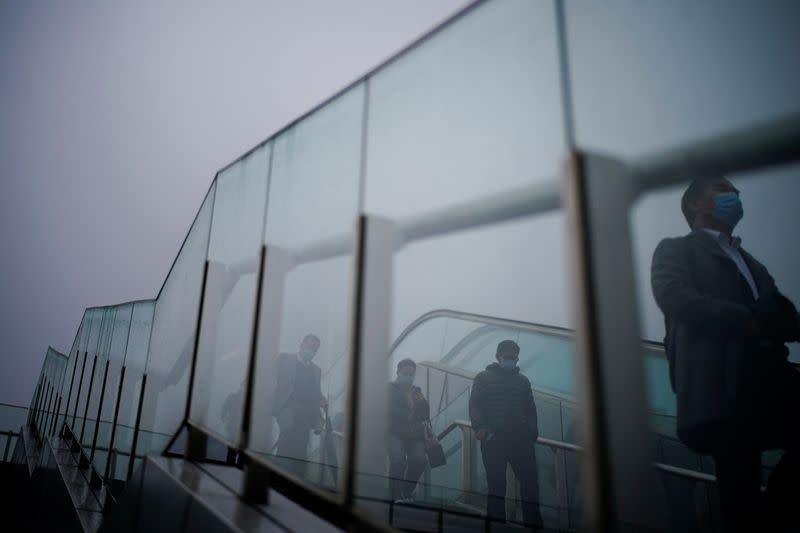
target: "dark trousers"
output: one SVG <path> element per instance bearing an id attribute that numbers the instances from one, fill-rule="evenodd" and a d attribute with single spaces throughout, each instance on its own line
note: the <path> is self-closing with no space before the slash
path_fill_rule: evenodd
<path id="1" fill-rule="evenodd" d="M 276 454 L 281 460 L 289 471 L 302 478 L 306 474 L 307 451 L 311 429 L 310 425 L 293 423 L 279 426 L 280 430 Z"/>
<path id="2" fill-rule="evenodd" d="M 800 521 L 796 509 L 800 492 L 800 386 L 761 408 L 731 421 L 717 423 L 687 432 L 690 440 L 700 441 L 713 458 L 715 465 L 722 519 L 727 532 L 762 531 L 800 531 Z M 769 478 L 765 492 L 761 493 L 761 452 L 769 449 L 784 449 L 784 454 Z"/>
<path id="3" fill-rule="evenodd" d="M 395 435 L 390 435 L 388 452 L 390 465 L 389 470 L 391 496 L 393 500 L 411 497 L 418 481 L 427 466 L 427 457 L 424 442 L 418 439 L 410 440 L 402 439 Z"/>
<path id="4" fill-rule="evenodd" d="M 509 434 L 504 435 L 496 434 L 491 438 L 481 441 L 482 458 L 486 473 L 488 487 L 487 502 L 487 516 L 491 519 L 505 521 L 506 473 L 507 465 L 510 464 L 517 479 L 520 483 L 523 517 L 525 523 L 530 525 L 541 526 L 542 522 L 539 507 L 539 496 L 538 475 L 533 438 L 525 435 Z"/>

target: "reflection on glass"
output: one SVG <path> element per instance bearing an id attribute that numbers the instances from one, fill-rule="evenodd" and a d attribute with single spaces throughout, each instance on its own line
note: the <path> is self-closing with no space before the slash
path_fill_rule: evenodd
<path id="1" fill-rule="evenodd" d="M 394 253 L 390 333 L 398 339 L 390 352 L 361 354 L 365 357 L 389 357 L 388 375 L 365 375 L 361 379 L 386 382 L 386 398 L 361 398 L 361 402 L 389 401 L 389 435 L 382 435 L 375 420 L 359 420 L 359 450 L 386 449 L 388 469 L 357 459 L 357 498 L 374 513 L 382 512 L 374 499 L 434 506 L 467 506 L 482 514 L 488 510 L 491 520 L 542 523 L 537 508 L 550 502 L 539 501 L 546 472 L 537 472 L 536 433 L 563 438 L 561 402 L 573 399 L 571 352 L 566 334 L 544 335 L 531 326 L 506 319 L 564 326 L 568 320 L 561 217 L 545 216 L 408 243 Z M 555 14 L 551 3 L 488 1 L 371 77 L 365 210 L 404 223 L 435 209 L 532 184 L 558 174 L 564 152 Z M 513 370 L 500 369 L 497 347 L 504 341 L 515 342 L 517 364 Z M 493 317 L 489 321 L 458 319 L 458 313 L 444 314 L 442 320 L 420 318 L 441 308 Z M 488 372 L 505 385 L 480 388 L 475 399 L 475 381 L 484 382 Z M 480 410 L 489 414 L 482 426 L 473 430 L 469 415 Z M 418 427 L 426 407 L 430 413 L 430 429 Z M 415 484 L 421 460 L 429 470 Z M 433 480 L 450 485 L 443 492 L 430 486 Z M 505 490 L 521 481 L 521 493 Z M 509 465 L 516 475 L 505 479 Z M 439 449 L 433 437 L 443 435 Z"/>
<path id="2" fill-rule="evenodd" d="M 800 257 L 771 235 L 779 235 L 797 216 L 790 198 L 799 195 L 795 167 L 773 170 L 756 179 L 712 177 L 697 178 L 681 187 L 647 196 L 635 208 L 632 217 L 640 282 L 643 335 L 652 338 L 665 337 L 667 360 L 660 365 L 670 374 L 672 389 L 655 388 L 649 378 L 651 400 L 669 407 L 651 426 L 658 443 L 659 462 L 695 473 L 716 473 L 716 484 L 703 483 L 700 488 L 713 503 L 710 510 L 702 508 L 685 495 L 694 482 L 691 477 L 665 472 L 663 477 L 672 530 L 702 527 L 711 512 L 713 527 L 732 530 L 795 527 L 788 497 L 796 492 L 800 471 L 793 464 L 799 415 L 800 376 L 788 361 L 795 356 L 800 335 L 800 319 L 793 301 L 800 301 L 800 285 L 795 273 L 800 265 Z M 768 486 L 767 493 L 759 494 L 762 483 Z"/>
<path id="3" fill-rule="evenodd" d="M 191 420 L 206 428 L 231 445 L 238 445 L 240 440 L 242 400 L 246 369 L 253 327 L 259 254 L 263 229 L 271 145 L 267 144 L 255 150 L 220 173 L 217 181 L 210 238 L 208 246 L 208 270 L 193 392 L 190 415 Z"/>
<path id="4" fill-rule="evenodd" d="M 248 447 L 301 479 L 333 489 L 338 487 L 343 441 L 349 345 L 349 304 L 352 280 L 353 233 L 358 209 L 364 87 L 360 84 L 275 139 L 265 231 L 266 257 L 253 411 L 253 425 Z"/>

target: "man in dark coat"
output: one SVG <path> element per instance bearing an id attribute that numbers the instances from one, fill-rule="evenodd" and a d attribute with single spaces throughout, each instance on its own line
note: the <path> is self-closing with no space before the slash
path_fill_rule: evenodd
<path id="1" fill-rule="evenodd" d="M 492 519 L 505 521 L 506 471 L 509 463 L 520 483 L 524 522 L 539 527 L 542 523 L 539 507 L 538 473 L 534 446 L 538 436 L 538 419 L 530 382 L 520 371 L 518 365 L 520 347 L 513 340 L 504 340 L 498 344 L 496 355 L 498 362 L 491 364 L 475 378 L 470 395 L 469 410 L 473 430 L 481 444 L 482 456 L 488 484 L 487 507 L 487 516 Z"/>
<path id="2" fill-rule="evenodd" d="M 307 451 L 311 430 L 320 430 L 322 421 L 320 408 L 327 403 L 321 392 L 321 369 L 312 361 L 320 346 L 319 338 L 310 334 L 304 337 L 297 354 L 280 353 L 277 363 L 274 411 L 279 427 L 279 435 L 276 456 L 289 459 L 287 467 L 300 477 L 304 475 L 306 469 Z"/>
<path id="3" fill-rule="evenodd" d="M 783 343 L 800 339 L 800 322 L 794 305 L 779 292 L 767 269 L 740 246 L 740 240 L 731 234 L 743 214 L 739 193 L 728 180 L 721 178 L 694 179 L 682 197 L 682 210 L 692 230 L 687 236 L 662 240 L 654 252 L 651 276 L 654 297 L 665 317 L 666 334 L 665 346 L 670 368 L 670 377 L 678 401 L 677 424 L 679 438 L 698 453 L 710 454 L 715 462 L 723 521 L 731 532 L 765 530 L 769 520 L 783 528 L 789 516 L 790 493 L 797 490 L 800 473 L 800 376 L 787 361 L 788 351 Z M 783 448 L 786 452 L 771 478 L 763 498 L 760 492 L 761 450 Z"/>
<path id="4" fill-rule="evenodd" d="M 429 420 L 430 414 L 429 404 L 423 395 L 420 388 L 413 385 L 415 376 L 416 364 L 412 359 L 402 359 L 397 366 L 397 377 L 390 385 L 390 419 L 388 451 L 390 465 L 389 470 L 392 498 L 398 500 L 411 498 L 417 483 L 427 464 L 425 445 L 425 423 Z"/>

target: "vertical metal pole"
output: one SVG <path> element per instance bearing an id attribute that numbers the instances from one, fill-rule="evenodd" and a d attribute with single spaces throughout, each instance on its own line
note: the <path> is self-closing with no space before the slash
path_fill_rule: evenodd
<path id="1" fill-rule="evenodd" d="M 55 400 L 55 388 L 53 384 L 48 381 L 48 386 L 49 390 L 44 413 L 41 426 L 41 434 L 46 436 L 48 432 L 48 428 L 52 411 L 53 404 Z"/>
<path id="2" fill-rule="evenodd" d="M 86 405 L 85 406 L 82 427 L 80 436 L 79 440 L 82 446 L 83 441 L 87 418 L 88 414 L 88 410 L 92 394 L 93 383 L 98 356 L 97 353 L 94 357 L 89 384 L 87 391 Z"/>
<path id="3" fill-rule="evenodd" d="M 46 383 L 43 376 L 39 384 L 36 400 L 34 405 L 33 414 L 31 422 L 32 427 L 36 428 L 37 421 L 40 411 L 43 398 L 46 388 Z"/>
<path id="4" fill-rule="evenodd" d="M 262 245 L 260 250 L 258 274 L 256 288 L 256 293 L 251 334 L 250 351 L 246 371 L 246 384 L 240 434 L 240 449 L 244 448 L 247 444 L 249 438 L 252 412 L 252 405 L 255 382 L 255 373 L 256 361 L 258 350 L 258 341 L 261 303 L 266 254 L 266 246 Z"/>
<path id="5" fill-rule="evenodd" d="M 75 432 L 74 429 L 78 407 L 83 380 L 85 372 L 86 363 L 88 355 L 88 351 L 84 351 L 84 357 L 82 365 L 82 369 L 80 377 L 78 389 L 76 393 L 76 402 L 73 411 L 73 417 L 71 426 L 73 430 L 73 437 Z"/>
<path id="6" fill-rule="evenodd" d="M 67 400 L 65 404 L 65 418 L 64 422 L 66 423 L 67 416 L 68 416 L 67 412 L 71 399 L 75 376 L 78 364 L 77 358 L 79 357 L 79 350 L 77 350 L 75 356 L 73 363 L 73 370 L 72 375 L 70 381 L 70 385 Z"/>
<path id="7" fill-rule="evenodd" d="M 45 434 L 44 428 L 48 416 L 49 410 L 49 405 L 53 392 L 53 388 L 52 384 L 48 378 L 46 388 L 46 393 L 44 397 L 44 401 L 42 404 L 39 418 L 37 426 L 37 429 L 40 436 Z"/>
<path id="8" fill-rule="evenodd" d="M 138 439 L 140 428 L 143 402 L 146 391 L 147 374 L 145 373 L 142 377 L 142 382 L 138 404 L 136 419 L 128 467 L 126 479 L 130 479 L 132 476 L 138 443 Z"/>
<path id="9" fill-rule="evenodd" d="M 126 369 L 124 364 L 121 369 L 115 408 L 109 445 L 108 446 L 108 451 L 109 455 L 104 474 L 104 479 L 108 481 L 110 474 L 110 469 L 113 459 L 113 454 L 118 418 L 122 395 Z"/>
<path id="10" fill-rule="evenodd" d="M 183 422 L 182 426 L 187 426 L 191 409 L 191 402 L 194 390 L 202 321 L 204 308 L 210 262 L 206 260 L 204 266 L 201 285 L 201 292 L 197 315 L 193 348 L 193 354 L 190 368 L 189 381 Z M 187 442 L 187 457 L 194 459 L 199 459 L 205 456 L 205 452 L 207 441 L 206 436 L 189 425 L 189 431 Z"/>
<path id="11" fill-rule="evenodd" d="M 241 421 L 240 450 L 246 448 L 250 441 L 252 418 L 252 408 L 255 385 L 255 381 L 260 329 L 261 311 L 265 266 L 267 249 L 266 245 L 262 245 L 260 250 L 258 275 L 256 287 L 256 294 L 251 337 L 250 351 L 246 376 L 246 387 L 243 410 Z M 244 468 L 243 498 L 247 501 L 253 503 L 268 504 L 268 493 L 269 475 L 263 467 L 256 465 L 250 460 L 246 458 Z M 322 472 L 322 465 L 319 471 Z"/>
<path id="12" fill-rule="evenodd" d="M 45 380 L 44 393 L 42 396 L 42 400 L 36 421 L 36 429 L 37 433 L 41 438 L 42 432 L 41 430 L 44 418 L 46 418 L 47 410 L 47 403 L 49 399 L 51 392 L 51 385 L 49 380 Z"/>
<path id="13" fill-rule="evenodd" d="M 95 428 L 92 443 L 90 459 L 93 462 L 95 453 L 101 420 L 102 409 L 105 397 L 105 392 L 109 367 L 109 360 L 107 359 L 105 363 L 105 366 L 100 398 L 97 411 Z"/>
<path id="14" fill-rule="evenodd" d="M 58 398 L 56 405 L 55 414 L 53 418 L 50 430 L 50 434 L 51 436 L 56 434 L 56 429 L 58 425 L 58 421 L 60 409 L 62 401 L 62 397 L 59 393 Z"/>
<path id="15" fill-rule="evenodd" d="M 31 406 L 29 410 L 28 415 L 27 425 L 32 426 L 36 411 L 37 411 L 37 407 L 42 384 L 40 380 L 36 387 L 35 392 Z"/>
<path id="16" fill-rule="evenodd" d="M 388 431 L 388 398 L 386 394 L 386 381 L 388 377 L 388 358 L 393 259 L 396 234 L 391 221 L 377 217 L 361 215 L 358 219 L 356 237 L 355 273 L 353 287 L 351 330 L 351 358 L 349 372 L 349 390 L 347 406 L 347 432 L 342 493 L 344 506 L 352 507 L 355 503 L 356 471 L 362 472 L 374 479 L 385 475 L 386 455 L 381 444 Z M 369 421 L 369 428 L 360 428 L 361 422 Z M 383 490 L 377 486 L 366 490 Z"/>
<path id="17" fill-rule="evenodd" d="M 652 466 L 655 454 L 649 427 L 643 357 L 640 346 L 635 278 L 629 222 L 629 212 L 635 190 L 626 168 L 620 162 L 592 154 L 572 153 L 567 174 L 567 221 L 572 253 L 575 322 L 576 326 L 576 366 L 578 413 L 585 445 L 584 462 L 588 530 L 605 532 L 615 531 L 619 523 L 654 529 L 663 528 L 666 511 L 661 485 Z M 649 498 L 645 505 L 642 501 L 643 495 Z"/>

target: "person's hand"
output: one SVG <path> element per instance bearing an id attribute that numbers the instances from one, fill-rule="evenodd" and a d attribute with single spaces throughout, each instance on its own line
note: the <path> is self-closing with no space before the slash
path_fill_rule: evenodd
<path id="1" fill-rule="evenodd" d="M 320 401 L 320 407 L 323 408 L 327 407 L 329 403 L 327 399 L 327 398 L 321 398 Z"/>
<path id="2" fill-rule="evenodd" d="M 482 441 L 487 437 L 489 433 L 487 429 L 484 428 L 479 430 L 476 434 L 476 436 L 477 440 Z"/>

